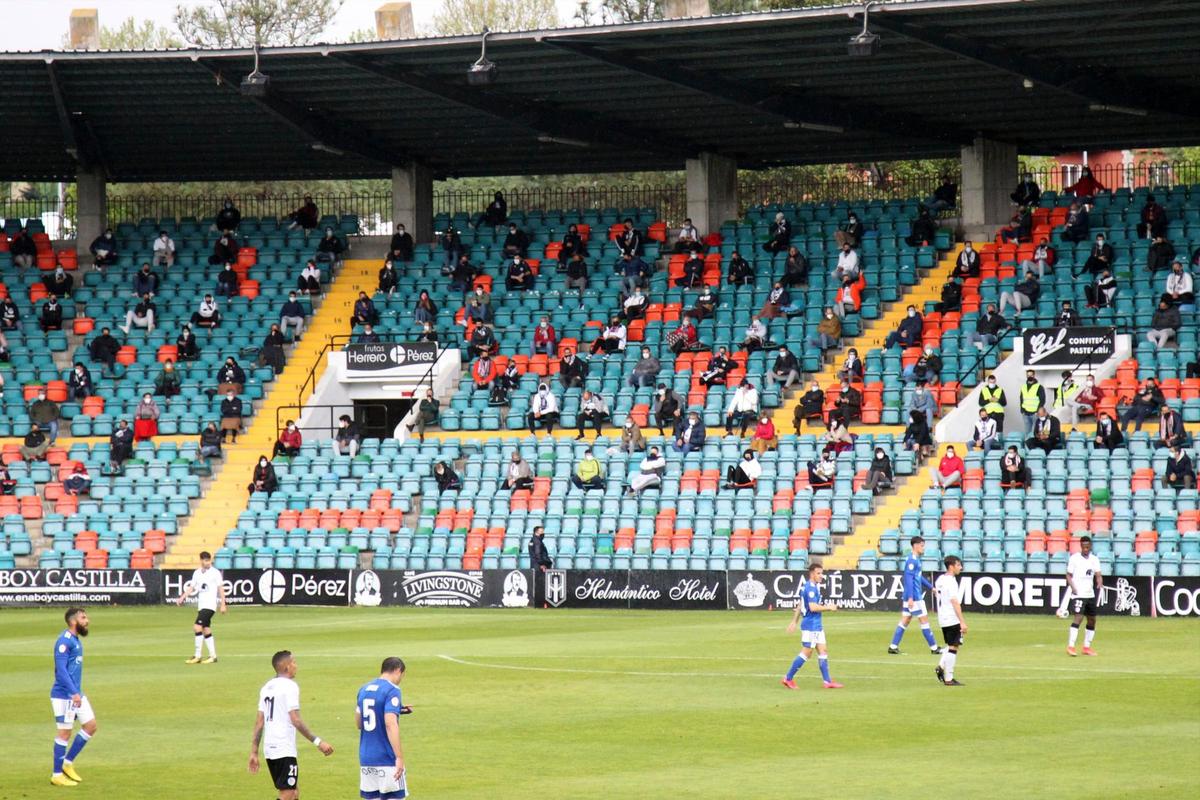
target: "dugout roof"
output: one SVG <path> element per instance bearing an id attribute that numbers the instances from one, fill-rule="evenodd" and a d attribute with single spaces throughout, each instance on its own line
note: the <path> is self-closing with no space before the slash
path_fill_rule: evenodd
<path id="1" fill-rule="evenodd" d="M 466 85 L 465 68 L 479 56 L 479 37 L 432 38 L 389 42 L 265 49 L 261 68 L 271 79 L 271 95 L 262 101 L 241 96 L 237 85 L 253 64 L 251 51 L 56 52 L 0 53 L 0 179 L 70 180 L 80 166 L 97 165 L 114 181 L 307 179 L 388 176 L 391 165 L 420 160 L 440 176 L 527 174 L 680 168 L 687 157 L 705 150 L 733 157 L 745 168 L 790 164 L 955 156 L 976 134 L 1018 144 L 1024 153 L 1195 144 L 1200 120 L 1200 4 L 1194 0 L 917 0 L 871 4 L 870 28 L 882 38 L 880 52 L 869 59 L 847 56 L 846 41 L 862 28 L 853 6 L 492 35 L 487 56 L 499 66 L 499 81 L 486 89 Z"/>

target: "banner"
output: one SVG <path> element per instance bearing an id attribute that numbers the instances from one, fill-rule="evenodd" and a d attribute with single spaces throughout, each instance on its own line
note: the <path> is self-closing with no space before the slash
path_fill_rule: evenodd
<path id="1" fill-rule="evenodd" d="M 823 575 L 822 586 L 823 597 L 837 604 L 839 608 L 878 611 L 899 611 L 903 589 L 901 573 L 857 570 L 826 570 Z M 755 610 L 794 609 L 806 574 L 802 571 L 730 571 L 729 576 L 729 608 L 737 610 Z"/>
<path id="2" fill-rule="evenodd" d="M 434 364 L 438 356 L 437 344 L 433 342 L 382 342 L 378 343 L 351 343 L 345 347 L 345 378 L 350 379 L 375 379 L 416 375 L 421 376 Z"/>
<path id="3" fill-rule="evenodd" d="M 232 569 L 222 571 L 227 605 L 292 605 L 345 606 L 350 605 L 352 572 L 348 570 L 313 570 L 275 569 L 255 570 Z M 175 602 L 182 592 L 184 584 L 193 574 L 193 570 L 163 570 L 163 602 Z"/>
<path id="4" fill-rule="evenodd" d="M 470 608 L 468 607 L 529 607 L 532 603 L 534 585 L 530 571 L 512 570 L 441 570 L 419 571 L 360 570 L 354 573 L 352 603 L 361 606 L 405 606 Z"/>
<path id="5" fill-rule="evenodd" d="M 641 609 L 727 609 L 726 573 L 722 571 L 632 570 L 550 570 L 537 576 L 540 582 L 544 576 L 544 602 L 551 607 L 625 608 Z"/>
<path id="6" fill-rule="evenodd" d="M 131 605 L 158 604 L 162 597 L 162 574 L 156 570 L 76 569 L 13 569 L 0 571 L 0 606 L 41 605 L 73 605 L 96 604 Z"/>
<path id="7" fill-rule="evenodd" d="M 1099 365 L 1114 355 L 1116 346 L 1115 327 L 1059 327 L 1055 328 L 1027 328 L 1023 330 L 1024 362 L 1026 367 L 1048 368 L 1053 367 L 1075 368 L 1083 361 Z"/>

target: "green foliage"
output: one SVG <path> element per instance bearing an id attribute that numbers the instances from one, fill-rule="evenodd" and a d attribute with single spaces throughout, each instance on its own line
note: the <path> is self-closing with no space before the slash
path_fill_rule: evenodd
<path id="1" fill-rule="evenodd" d="M 298 45 L 311 43 L 326 30 L 345 0 L 215 0 L 211 3 L 176 7 L 174 21 L 184 39 L 192 46 L 211 48 L 249 47 L 257 43 L 261 45 Z"/>
<path id="2" fill-rule="evenodd" d="M 101 50 L 154 50 L 184 47 L 184 42 L 176 33 L 150 20 L 145 20 L 140 23 L 131 15 L 114 28 L 102 26 L 99 35 L 99 45 Z"/>
<path id="3" fill-rule="evenodd" d="M 653 20 L 663 18 L 665 4 L 659 0 L 580 0 L 575 16 L 576 20 L 584 24 L 602 23 L 607 24 Z"/>
<path id="4" fill-rule="evenodd" d="M 441 7 L 432 20 L 432 34 L 444 36 L 478 34 L 485 26 L 494 31 L 514 31 L 544 29 L 557 27 L 559 23 L 556 6 L 554 0 L 442 0 Z"/>

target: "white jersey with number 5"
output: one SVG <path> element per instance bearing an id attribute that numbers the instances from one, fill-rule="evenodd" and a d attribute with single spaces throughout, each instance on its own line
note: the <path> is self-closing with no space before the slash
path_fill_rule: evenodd
<path id="1" fill-rule="evenodd" d="M 948 573 L 944 573 L 936 579 L 934 586 L 938 602 L 938 610 L 937 615 L 939 625 L 943 627 L 951 626 L 960 624 L 952 602 L 957 599 L 961 602 L 960 586 L 956 578 Z"/>
<path id="2" fill-rule="evenodd" d="M 196 569 L 191 579 L 188 583 L 194 590 L 199 610 L 209 610 L 216 611 L 218 607 L 219 591 L 223 578 L 221 571 L 211 566 L 208 570 Z"/>
<path id="3" fill-rule="evenodd" d="M 266 683 L 261 689 L 258 709 L 264 716 L 263 752 L 267 759 L 276 759 L 297 756 L 295 737 L 296 730 L 291 721 L 289 712 L 299 709 L 300 701 L 298 684 L 290 678 L 277 676 Z"/>
<path id="4" fill-rule="evenodd" d="M 1073 587 L 1073 596 L 1082 599 L 1095 599 L 1095 576 L 1101 572 L 1101 565 L 1097 556 L 1093 553 L 1085 557 L 1080 553 L 1071 554 L 1068 562 L 1067 571 L 1070 576 Z"/>

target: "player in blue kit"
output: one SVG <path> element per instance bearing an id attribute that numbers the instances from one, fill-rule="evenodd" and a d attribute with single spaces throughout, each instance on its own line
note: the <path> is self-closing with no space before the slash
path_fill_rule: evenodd
<path id="1" fill-rule="evenodd" d="M 903 590 L 901 618 L 888 649 L 889 654 L 899 654 L 899 644 L 913 616 L 918 617 L 924 637 L 933 655 L 940 655 L 941 651 L 937 644 L 931 629 L 923 592 L 933 586 L 922 574 L 921 558 L 925 549 L 924 538 L 915 535 L 910 541 L 911 551 L 905 562 L 903 577 Z"/>
<path id="2" fill-rule="evenodd" d="M 793 661 L 782 683 L 788 689 L 797 689 L 793 678 L 811 656 L 814 648 L 817 650 L 819 666 L 825 688 L 832 689 L 844 688 L 842 684 L 833 681 L 830 677 L 822 613 L 826 611 L 833 612 L 837 611 L 837 605 L 823 601 L 820 591 L 823 569 L 820 564 L 812 564 L 807 569 L 808 578 L 802 587 L 793 617 L 787 629 L 789 633 L 795 632 L 798 620 L 801 633 L 802 651 Z"/>
<path id="3" fill-rule="evenodd" d="M 389 657 L 382 662 L 380 676 L 363 686 L 358 692 L 355 718 L 360 734 L 359 760 L 360 764 L 360 796 L 365 800 L 399 800 L 407 797 L 406 772 L 399 734 L 399 716 L 411 712 L 411 708 L 403 705 L 399 685 L 404 676 L 406 668 L 401 658 Z"/>
<path id="4" fill-rule="evenodd" d="M 58 786 L 74 786 L 83 781 L 72 765 L 96 731 L 97 726 L 94 713 L 86 696 L 82 692 L 83 649 L 81 640 L 88 635 L 88 616 L 82 608 L 71 607 L 65 613 L 66 628 L 56 640 L 53 653 L 55 679 L 50 695 L 57 731 L 54 747 L 51 784 Z M 74 741 L 70 742 L 76 719 L 81 723 L 81 729 Z"/>

